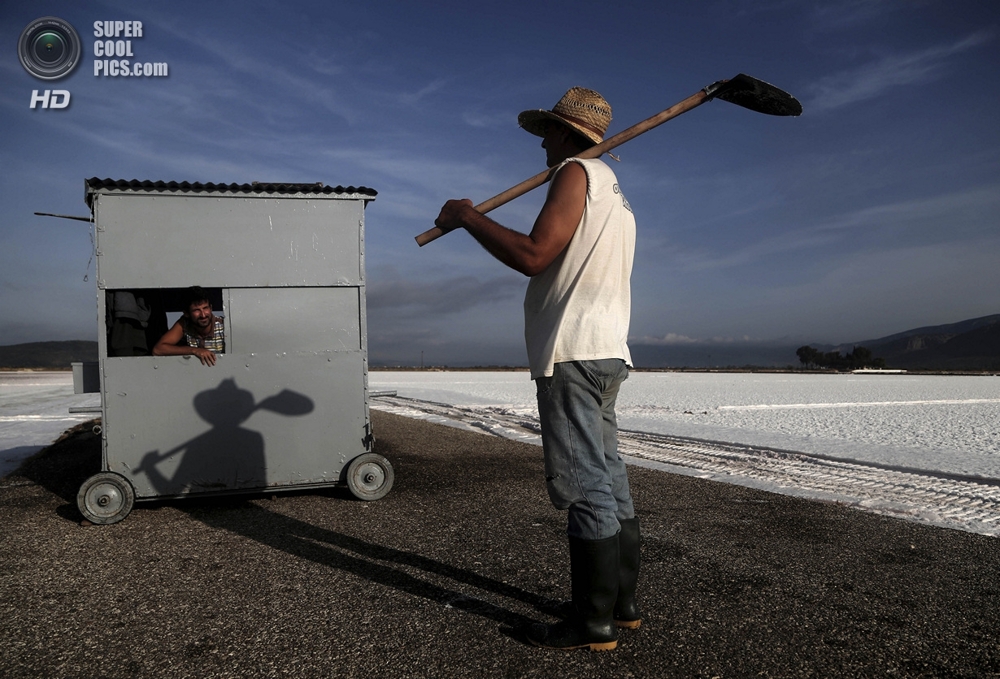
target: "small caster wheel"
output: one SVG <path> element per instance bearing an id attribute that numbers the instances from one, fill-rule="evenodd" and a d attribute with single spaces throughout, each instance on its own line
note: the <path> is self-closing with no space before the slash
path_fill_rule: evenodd
<path id="1" fill-rule="evenodd" d="M 111 472 L 102 472 L 91 477 L 82 484 L 77 496 L 78 507 L 84 518 L 95 524 L 112 524 L 122 520 L 130 513 L 134 503 L 134 490 L 129 481 L 121 475 Z"/>
<path id="2" fill-rule="evenodd" d="M 372 501 L 380 499 L 386 495 L 392 487 L 394 478 L 393 468 L 386 458 L 374 453 L 365 453 L 352 460 L 347 469 L 346 480 L 350 492 L 358 499 Z"/>

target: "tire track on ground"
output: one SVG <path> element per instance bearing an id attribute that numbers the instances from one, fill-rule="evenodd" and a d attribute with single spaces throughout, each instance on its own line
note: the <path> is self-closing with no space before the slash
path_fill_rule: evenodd
<path id="1" fill-rule="evenodd" d="M 838 460 L 790 451 L 634 431 L 620 430 L 619 435 L 619 452 L 637 463 L 660 467 L 669 471 L 809 498 L 833 501 L 868 511 L 971 532 L 1000 536 L 1000 480 L 965 478 L 916 470 L 903 470 L 876 465 Z M 536 444 L 540 443 L 539 426 L 533 412 L 521 409 L 492 406 L 459 406 L 392 396 L 372 399 L 372 407 L 399 415 L 424 419 Z"/>

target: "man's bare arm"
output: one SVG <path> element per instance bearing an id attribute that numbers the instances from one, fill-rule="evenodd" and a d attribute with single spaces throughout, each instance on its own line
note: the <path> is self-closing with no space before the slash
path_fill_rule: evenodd
<path id="1" fill-rule="evenodd" d="M 185 344 L 179 344 L 185 335 L 179 320 L 161 337 L 152 350 L 153 356 L 187 356 L 194 355 L 205 365 L 214 365 L 216 361 L 216 355 L 211 350 L 198 347 L 191 347 Z"/>
<path id="2" fill-rule="evenodd" d="M 488 251 L 504 264 L 527 276 L 533 276 L 544 271 L 567 246 L 581 220 L 586 203 L 587 179 L 585 170 L 578 163 L 572 162 L 562 167 L 554 178 L 546 200 L 530 233 L 524 234 L 507 228 L 475 210 L 470 200 L 448 200 L 434 224 L 446 231 L 464 227 Z"/>

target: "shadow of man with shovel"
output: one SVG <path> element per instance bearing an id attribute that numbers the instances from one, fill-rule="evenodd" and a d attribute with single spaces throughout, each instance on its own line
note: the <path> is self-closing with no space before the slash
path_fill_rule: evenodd
<path id="1" fill-rule="evenodd" d="M 234 378 L 222 380 L 217 388 L 197 393 L 192 404 L 198 415 L 212 426 L 210 430 L 166 452 L 152 451 L 146 454 L 135 472 L 145 474 L 160 496 L 238 489 L 265 488 L 268 482 L 264 437 L 260 433 L 240 426 L 257 411 L 265 410 L 287 416 L 301 416 L 312 412 L 315 403 L 307 396 L 287 389 L 256 404 L 252 393 L 237 386 Z M 169 469 L 166 473 L 160 467 Z"/>

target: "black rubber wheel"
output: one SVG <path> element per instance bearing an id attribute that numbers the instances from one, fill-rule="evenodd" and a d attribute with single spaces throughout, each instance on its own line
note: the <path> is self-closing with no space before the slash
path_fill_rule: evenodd
<path id="1" fill-rule="evenodd" d="M 112 524 L 122 520 L 130 513 L 134 503 L 134 491 L 130 482 L 121 475 L 111 472 L 102 472 L 91 477 L 82 484 L 77 496 L 78 507 L 84 518 L 95 524 Z"/>
<path id="2" fill-rule="evenodd" d="M 394 478 L 393 468 L 386 458 L 374 453 L 365 453 L 352 460 L 347 469 L 346 480 L 348 488 L 355 497 L 362 500 L 371 501 L 380 499 L 386 495 L 392 487 Z"/>

